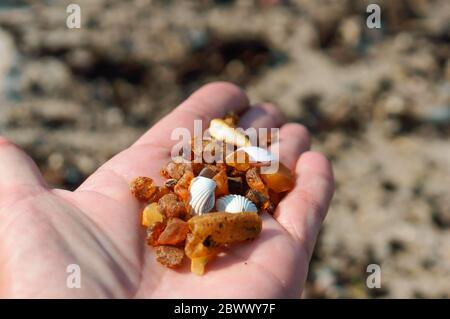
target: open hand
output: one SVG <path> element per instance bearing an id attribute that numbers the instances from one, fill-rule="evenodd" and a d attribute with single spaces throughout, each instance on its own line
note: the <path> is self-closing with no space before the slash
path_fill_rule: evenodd
<path id="1" fill-rule="evenodd" d="M 310 144 L 309 135 L 303 126 L 292 123 L 284 124 L 284 119 L 276 108 L 269 104 L 260 104 L 250 108 L 245 94 L 236 86 L 225 83 L 212 83 L 201 88 L 153 127 L 129 148 L 118 154 L 102 166 L 74 192 L 48 188 L 35 164 L 24 152 L 4 138 L 0 138 L 0 297 L 49 298 L 104 298 L 108 297 L 129 298 L 292 298 L 300 296 L 306 277 L 309 263 L 319 229 L 328 209 L 334 188 L 331 166 L 321 154 L 308 151 Z M 212 118 L 220 117 L 231 110 L 240 113 L 241 127 L 280 127 L 280 160 L 296 172 L 297 180 L 294 190 L 287 195 L 278 206 L 274 216 L 263 215 L 263 231 L 254 242 L 238 244 L 208 265 L 205 275 L 200 277 L 190 272 L 188 263 L 180 270 L 167 269 L 156 262 L 152 250 L 146 245 L 145 230 L 140 224 L 142 205 L 129 192 L 129 183 L 135 176 L 150 176 L 160 184 L 159 170 L 170 158 L 171 147 L 176 142 L 170 139 L 172 129 L 179 127 L 193 128 L 194 119 L 201 119 L 206 127 Z M 81 288 L 67 288 L 66 281 L 68 276 L 67 265 L 78 264 L 81 271 Z"/>

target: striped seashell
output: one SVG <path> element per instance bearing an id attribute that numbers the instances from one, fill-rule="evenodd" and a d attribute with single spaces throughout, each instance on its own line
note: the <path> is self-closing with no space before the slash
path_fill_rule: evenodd
<path id="1" fill-rule="evenodd" d="M 215 194 L 216 182 L 209 178 L 198 176 L 192 180 L 189 189 L 190 195 L 189 204 L 191 208 L 193 213 L 197 215 L 201 215 L 210 211 L 214 207 L 215 203 Z"/>
<path id="2" fill-rule="evenodd" d="M 254 203 L 245 197 L 240 195 L 231 194 L 222 197 L 217 200 L 216 205 L 216 210 L 219 212 L 237 213 L 242 212 L 257 212 L 257 208 Z"/>

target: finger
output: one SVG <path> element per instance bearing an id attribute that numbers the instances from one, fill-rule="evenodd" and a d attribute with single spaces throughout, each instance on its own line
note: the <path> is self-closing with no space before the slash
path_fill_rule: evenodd
<path id="1" fill-rule="evenodd" d="M 136 145 L 145 144 L 159 145 L 169 148 L 177 141 L 171 141 L 171 135 L 174 128 L 187 128 L 193 134 L 194 120 L 201 120 L 203 131 L 207 128 L 211 119 L 221 117 L 230 112 L 238 114 L 245 110 L 249 105 L 248 98 L 240 88 L 233 84 L 225 82 L 216 82 L 205 85 L 195 92 L 172 112 L 155 125 L 136 142 Z"/>
<path id="2" fill-rule="evenodd" d="M 28 185 L 32 186 L 37 185 L 44 186 L 45 182 L 36 165 L 30 157 L 17 146 L 13 143 L 2 137 L 0 137 L 0 187 L 4 188 L 17 185 Z"/>
<path id="3" fill-rule="evenodd" d="M 277 220 L 299 243 L 304 248 L 307 255 L 311 257 L 318 233 L 325 217 L 334 191 L 334 180 L 331 165 L 327 159 L 319 153 L 313 152 L 306 152 L 301 156 L 296 165 L 297 179 L 296 187 L 280 202 L 274 215 Z"/>
<path id="4" fill-rule="evenodd" d="M 284 124 L 286 121 L 285 117 L 281 111 L 277 107 L 272 104 L 268 103 L 264 103 L 262 104 L 258 104 L 250 108 L 241 115 L 239 122 L 239 127 L 246 129 L 250 127 L 259 128 L 277 128 Z"/>
<path id="5" fill-rule="evenodd" d="M 280 128 L 279 135 L 279 140 L 274 143 L 271 147 L 271 151 L 277 154 L 278 152 L 280 161 L 286 166 L 292 170 L 294 170 L 297 161 L 300 155 L 306 151 L 310 149 L 311 142 L 309 133 L 307 129 L 302 125 L 297 123 L 287 123 Z"/>

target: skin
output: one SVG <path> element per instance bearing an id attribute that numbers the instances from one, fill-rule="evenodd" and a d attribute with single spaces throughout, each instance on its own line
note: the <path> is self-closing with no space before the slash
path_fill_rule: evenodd
<path id="1" fill-rule="evenodd" d="M 250 107 L 247 97 L 239 88 L 231 84 L 218 82 L 209 84 L 201 88 L 153 127 L 131 146 L 103 165 L 74 192 L 49 188 L 32 160 L 18 147 L 4 138 L 0 139 L 0 297 L 16 298 L 220 298 L 296 298 L 300 296 L 307 276 L 308 266 L 319 230 L 328 209 L 334 188 L 331 165 L 322 154 L 309 151 L 310 141 L 307 130 L 299 124 L 286 123 L 277 108 L 270 104 L 260 104 Z M 296 172 L 296 187 L 280 203 L 274 216 L 264 215 L 262 232 L 257 240 L 232 247 L 208 265 L 206 274 L 200 277 L 190 273 L 188 260 L 180 270 L 167 269 L 156 262 L 152 250 L 145 243 L 145 231 L 140 224 L 140 213 L 143 207 L 129 192 L 129 183 L 135 176 L 150 176 L 160 183 L 159 170 L 169 160 L 171 148 L 177 142 L 170 139 L 172 129 L 178 127 L 193 128 L 193 119 L 202 119 L 205 129 L 210 119 L 221 116 L 232 110 L 241 114 L 241 127 L 280 127 L 280 147 L 281 161 Z M 81 270 L 81 289 L 68 289 L 66 283 L 69 264 L 78 264 Z"/>

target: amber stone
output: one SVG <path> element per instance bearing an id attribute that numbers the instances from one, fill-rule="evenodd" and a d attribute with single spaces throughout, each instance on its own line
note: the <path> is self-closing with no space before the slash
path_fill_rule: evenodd
<path id="1" fill-rule="evenodd" d="M 201 170 L 198 176 L 209 178 L 213 178 L 218 172 L 218 169 L 213 165 L 207 165 Z"/>
<path id="2" fill-rule="evenodd" d="M 214 176 L 213 179 L 216 183 L 215 196 L 217 197 L 227 195 L 229 194 L 228 183 L 228 178 L 226 172 L 226 170 L 222 170 Z"/>
<path id="3" fill-rule="evenodd" d="M 154 223 L 158 222 L 162 222 L 164 218 L 162 214 L 160 213 L 158 205 L 156 202 L 155 202 L 146 206 L 142 214 L 142 225 L 147 227 L 151 227 Z"/>
<path id="4" fill-rule="evenodd" d="M 156 258 L 158 262 L 167 267 L 172 268 L 176 268 L 182 265 L 184 257 L 184 250 L 181 248 L 176 247 L 172 246 L 159 246 L 157 247 L 156 248 Z"/>
<path id="5" fill-rule="evenodd" d="M 160 198 L 161 198 L 165 195 L 171 193 L 171 191 L 168 187 L 164 186 L 157 186 L 156 188 L 156 192 L 152 195 L 148 201 L 149 202 L 158 202 Z"/>
<path id="6" fill-rule="evenodd" d="M 295 181 L 294 175 L 292 174 L 291 170 L 281 163 L 279 163 L 279 167 L 276 173 L 269 174 L 265 174 L 261 173 L 261 177 L 265 184 L 272 190 L 277 193 L 279 193 L 291 190 L 294 187 Z"/>
<path id="7" fill-rule="evenodd" d="M 230 112 L 224 116 L 223 121 L 228 125 L 232 127 L 236 127 L 239 121 L 239 119 L 238 115 L 234 112 Z"/>
<path id="8" fill-rule="evenodd" d="M 230 166 L 239 171 L 244 172 L 251 168 L 249 156 L 248 155 L 245 151 L 241 150 L 237 150 L 233 152 L 226 156 L 225 160 L 226 164 Z"/>
<path id="9" fill-rule="evenodd" d="M 172 161 L 169 161 L 161 170 L 160 172 L 161 176 L 165 177 L 166 178 L 173 178 L 177 180 L 181 178 L 187 169 L 188 170 L 192 170 L 191 165 L 188 163 L 184 163 L 180 162 L 180 163 Z"/>
<path id="10" fill-rule="evenodd" d="M 157 246 L 158 244 L 158 240 L 160 236 L 163 232 L 165 228 L 165 224 L 161 222 L 156 222 L 151 226 L 147 228 L 147 244 L 151 246 Z"/>
<path id="11" fill-rule="evenodd" d="M 262 226 L 262 219 L 255 213 L 246 212 L 238 213 L 223 213 L 216 212 L 195 216 L 188 221 L 189 226 L 192 236 L 186 246 L 186 254 L 190 257 L 200 257 L 204 256 L 208 249 L 213 247 L 230 244 L 236 242 L 253 239 L 261 232 Z M 209 238 L 210 242 L 214 243 L 213 245 L 204 243 Z"/>
<path id="12" fill-rule="evenodd" d="M 149 201 L 153 194 L 156 192 L 157 188 L 154 184 L 152 179 L 149 177 L 141 177 L 143 176 L 135 178 L 132 182 L 130 186 L 131 192 L 137 199 L 144 201 Z"/>
<path id="13" fill-rule="evenodd" d="M 268 197 L 268 189 L 262 180 L 256 168 L 250 168 L 246 173 L 246 179 L 248 186 L 252 189 L 254 189 L 261 193 L 265 196 Z"/>
<path id="14" fill-rule="evenodd" d="M 183 219 L 187 213 L 185 205 L 178 199 L 177 195 L 173 194 L 174 193 L 170 193 L 165 195 L 158 201 L 159 211 L 167 218 L 175 217 Z"/>
<path id="15" fill-rule="evenodd" d="M 249 189 L 246 194 L 245 197 L 254 203 L 257 207 L 258 208 L 262 208 L 263 204 L 270 199 L 265 195 L 257 190 L 253 189 Z"/>
<path id="16" fill-rule="evenodd" d="M 158 245 L 176 245 L 184 242 L 189 231 L 188 223 L 180 219 L 176 218 L 172 218 L 168 220 L 168 221 L 166 226 L 164 230 L 161 234 L 158 239 Z"/>
<path id="17" fill-rule="evenodd" d="M 189 195 L 190 197 L 189 191 L 189 187 L 191 182 L 194 177 L 194 176 L 193 172 L 188 170 L 184 174 L 179 180 L 175 186 L 174 189 L 175 194 L 186 204 L 189 200 Z"/>
<path id="18" fill-rule="evenodd" d="M 255 213 L 244 212 L 240 213 L 221 213 L 216 212 L 203 215 L 195 216 L 188 221 L 190 232 L 186 240 L 185 251 L 186 255 L 191 259 L 191 271 L 199 275 L 203 275 L 205 266 L 219 251 L 220 247 L 237 242 L 254 239 L 262 231 L 262 219 Z"/>

